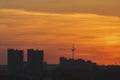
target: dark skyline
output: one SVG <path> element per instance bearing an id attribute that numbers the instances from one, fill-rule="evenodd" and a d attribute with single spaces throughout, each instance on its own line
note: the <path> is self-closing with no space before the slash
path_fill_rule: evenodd
<path id="1" fill-rule="evenodd" d="M 44 50 L 40 50 L 36 49 L 37 50 L 31 49 L 27 49 L 28 60 L 26 61 L 23 60 L 23 54 L 24 54 L 23 50 L 15 49 L 9 49 L 7 50 L 8 58 L 8 65 L 7 63 L 6 67 L 2 65 L 0 67 L 0 79 L 7 80 L 13 79 L 16 80 L 20 79 L 25 80 L 62 80 L 68 79 L 67 80 L 101 80 L 110 80 L 119 79 L 120 77 L 119 78 L 120 69 L 120 65 L 106 65 L 108 66 L 102 65 L 98 65 L 90 60 L 86 61 L 84 59 L 80 58 L 75 60 L 76 59 L 68 59 L 64 57 L 59 57 L 59 64 L 48 64 L 45 62 L 44 61 Z M 1 67 L 3 66 L 4 68 Z M 109 76 L 110 75 L 112 76 Z"/>

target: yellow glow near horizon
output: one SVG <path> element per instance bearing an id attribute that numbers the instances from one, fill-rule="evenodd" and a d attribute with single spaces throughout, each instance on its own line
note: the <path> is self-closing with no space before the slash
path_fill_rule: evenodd
<path id="1" fill-rule="evenodd" d="M 115 45 L 120 44 L 118 37 L 112 36 L 108 36 L 102 39 L 109 45 Z"/>

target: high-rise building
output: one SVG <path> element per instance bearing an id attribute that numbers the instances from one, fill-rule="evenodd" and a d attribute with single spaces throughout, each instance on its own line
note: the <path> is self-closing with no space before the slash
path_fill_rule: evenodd
<path id="1" fill-rule="evenodd" d="M 20 73 L 23 69 L 23 50 L 20 50 L 8 49 L 8 71 L 11 73 Z"/>
<path id="2" fill-rule="evenodd" d="M 44 63 L 43 59 L 44 55 L 44 51 L 42 50 L 40 50 L 28 49 L 28 65 L 29 73 L 36 74 L 42 73 L 43 69 L 43 63 Z"/>

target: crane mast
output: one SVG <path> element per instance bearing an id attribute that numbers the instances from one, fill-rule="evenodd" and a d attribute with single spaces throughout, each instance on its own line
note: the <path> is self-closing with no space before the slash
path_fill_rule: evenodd
<path id="1" fill-rule="evenodd" d="M 74 59 L 75 49 L 76 51 L 74 44 L 73 45 L 71 51 L 72 49 L 72 59 Z"/>
<path id="2" fill-rule="evenodd" d="M 74 59 L 75 57 L 75 51 L 76 49 L 73 43 L 72 48 L 67 49 L 66 47 L 66 49 L 62 48 L 64 50 L 71 50 L 72 52 L 72 57 L 70 58 Z"/>

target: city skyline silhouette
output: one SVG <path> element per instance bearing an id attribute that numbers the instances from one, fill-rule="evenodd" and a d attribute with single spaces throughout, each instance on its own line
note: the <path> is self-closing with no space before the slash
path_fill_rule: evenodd
<path id="1" fill-rule="evenodd" d="M 0 0 L 0 80 L 120 80 L 120 22 L 120 9 L 119 11 L 120 4 L 120 0 Z"/>
<path id="2" fill-rule="evenodd" d="M 27 54 L 28 56 L 27 61 L 24 61 L 23 56 L 24 58 L 24 52 L 23 50 L 15 49 L 8 49 L 7 52 L 8 63 L 5 67 L 5 65 L 0 65 L 0 79 L 8 80 L 12 79 L 16 80 L 20 79 L 19 80 L 23 79 L 21 80 L 62 80 L 60 79 L 65 80 L 67 79 L 72 80 L 81 80 L 79 79 L 86 80 L 101 80 L 101 79 L 105 80 L 109 80 L 120 79 L 119 75 L 120 71 L 120 65 L 106 65 L 108 66 L 102 65 L 98 65 L 90 60 L 86 61 L 85 60 L 81 58 L 77 59 L 71 58 L 72 59 L 68 59 L 64 57 L 59 57 L 59 64 L 49 64 L 44 61 L 44 55 L 45 57 L 44 50 L 32 49 L 27 49 Z"/>

